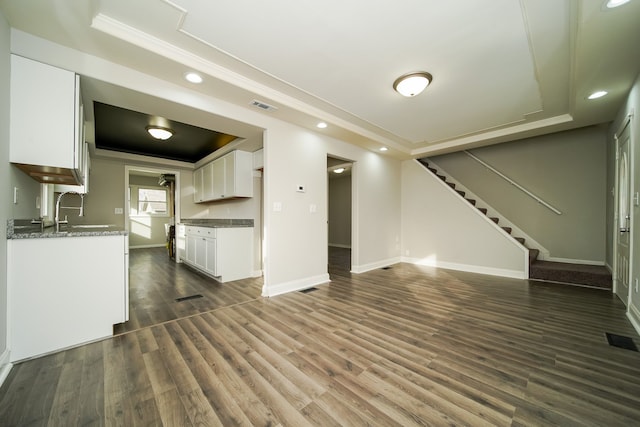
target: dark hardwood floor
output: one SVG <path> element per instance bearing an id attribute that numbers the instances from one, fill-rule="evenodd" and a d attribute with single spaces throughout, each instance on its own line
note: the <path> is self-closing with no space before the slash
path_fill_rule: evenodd
<path id="1" fill-rule="evenodd" d="M 162 248 L 130 250 L 130 321 L 114 326 L 114 334 L 119 334 L 177 319 L 253 300 L 261 296 L 262 281 L 253 279 L 241 280 L 223 284 L 195 271 L 184 264 L 177 264 L 169 259 L 167 251 Z"/>
<path id="2" fill-rule="evenodd" d="M 63 426 L 88 425 L 159 426 L 225 425 L 293 426 L 312 425 L 496 425 L 627 426 L 640 424 L 640 353 L 608 346 L 605 331 L 639 338 L 625 317 L 622 303 L 606 291 L 500 278 L 403 264 L 354 276 L 344 268 L 331 269 L 332 282 L 307 293 L 296 292 L 268 299 L 258 298 L 261 280 L 239 281 L 233 297 L 221 295 L 232 282 L 204 297 L 192 309 L 172 308 L 174 298 L 204 291 L 189 287 L 202 278 L 184 268 L 140 266 L 132 256 L 132 279 L 163 283 L 163 274 L 176 282 L 165 298 L 166 307 L 148 317 L 162 323 L 144 327 L 140 315 L 137 328 L 109 339 L 17 364 L 0 390 L 0 426 L 46 425 Z M 136 256 L 155 258 L 153 251 Z"/>

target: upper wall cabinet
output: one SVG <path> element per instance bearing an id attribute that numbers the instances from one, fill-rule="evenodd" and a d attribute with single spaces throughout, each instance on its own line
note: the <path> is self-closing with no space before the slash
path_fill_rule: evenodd
<path id="1" fill-rule="evenodd" d="M 253 197 L 253 157 L 252 153 L 240 151 L 234 151 L 209 163 L 199 168 L 194 171 L 194 201 L 197 203 L 224 199 L 228 198 Z"/>
<path id="2" fill-rule="evenodd" d="M 83 113 L 80 96 L 79 77 L 75 73 L 15 55 L 11 55 L 10 130 L 10 161 L 39 182 L 59 184 L 82 185 L 84 177 L 85 153 L 83 141 Z"/>

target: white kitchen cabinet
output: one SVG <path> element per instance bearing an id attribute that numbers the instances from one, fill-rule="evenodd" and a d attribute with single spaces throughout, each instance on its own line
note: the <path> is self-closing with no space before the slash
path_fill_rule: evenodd
<path id="1" fill-rule="evenodd" d="M 187 250 L 183 261 L 198 270 L 223 282 L 233 281 L 252 276 L 253 244 L 253 227 L 213 227 L 185 226 L 185 237 L 187 244 Z"/>
<path id="2" fill-rule="evenodd" d="M 83 122 L 79 82 L 79 78 L 75 73 L 16 55 L 11 55 L 10 112 L 10 161 L 39 182 L 82 185 L 83 167 Z"/>
<path id="3" fill-rule="evenodd" d="M 193 176 L 194 198 L 194 203 L 199 203 L 204 201 L 203 196 L 203 168 L 199 168 L 194 171 Z"/>
<path id="4" fill-rule="evenodd" d="M 240 151 L 233 151 L 199 168 L 194 171 L 194 200 L 196 203 L 201 202 L 205 202 L 230 198 L 253 197 L 253 157 L 252 153 Z"/>
<path id="5" fill-rule="evenodd" d="M 113 325 L 126 321 L 128 316 L 128 235 L 117 235 L 21 239 L 8 239 L 8 267 L 9 347 L 11 351 L 11 362 L 44 354 L 113 335 Z"/>

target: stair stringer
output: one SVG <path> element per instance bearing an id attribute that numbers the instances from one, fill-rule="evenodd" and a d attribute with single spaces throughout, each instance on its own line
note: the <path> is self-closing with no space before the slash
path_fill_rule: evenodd
<path id="1" fill-rule="evenodd" d="M 517 241 L 453 190 L 447 184 L 425 168 L 419 161 L 413 160 L 403 173 L 403 180 L 406 172 L 407 185 L 403 184 L 403 209 L 410 218 L 403 222 L 403 249 L 406 255 L 401 258 L 403 262 L 512 278 L 527 279 L 529 275 L 529 250 Z M 423 198 L 425 184 L 428 190 L 438 203 L 433 204 L 429 197 Z M 421 221 L 427 234 L 419 233 Z M 468 240 L 469 232 L 474 236 L 473 240 Z M 487 242 L 493 242 L 488 251 Z M 461 245 L 450 244 L 458 241 Z"/>
<path id="2" fill-rule="evenodd" d="M 447 182 L 455 183 L 456 189 L 449 188 L 455 193 L 457 188 L 467 194 L 463 198 L 476 199 L 476 207 L 482 207 L 487 209 L 487 218 L 494 217 L 499 218 L 499 224 L 493 224 L 514 241 L 516 236 L 524 238 L 525 242 L 524 246 L 529 249 L 535 249 L 539 250 L 538 260 L 550 260 L 551 256 L 550 251 L 513 223 L 498 211 L 493 208 L 486 202 L 449 174 L 435 162 L 431 158 L 427 161 L 436 168 L 443 174 L 447 175 Z M 504 226 L 512 228 L 511 235 L 500 227 Z M 479 215 L 484 215 L 481 211 Z"/>

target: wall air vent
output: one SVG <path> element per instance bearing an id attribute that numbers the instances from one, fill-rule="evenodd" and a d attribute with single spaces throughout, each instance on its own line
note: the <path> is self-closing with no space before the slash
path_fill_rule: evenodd
<path id="1" fill-rule="evenodd" d="M 278 109 L 277 107 L 267 104 L 261 101 L 255 100 L 254 100 L 249 104 L 263 110 L 268 111 L 274 111 Z"/>

